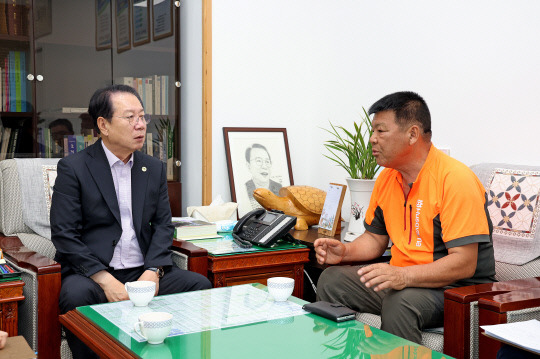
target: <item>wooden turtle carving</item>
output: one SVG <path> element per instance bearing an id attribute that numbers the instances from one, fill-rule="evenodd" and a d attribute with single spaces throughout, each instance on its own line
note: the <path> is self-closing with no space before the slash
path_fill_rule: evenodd
<path id="1" fill-rule="evenodd" d="M 259 188 L 254 191 L 254 197 L 266 210 L 273 209 L 282 211 L 288 215 L 297 217 L 297 222 L 295 226 L 295 230 L 307 230 L 309 226 L 318 224 L 326 196 L 326 192 L 316 188 L 308 186 L 289 186 L 280 188 L 279 197 L 266 188 Z"/>

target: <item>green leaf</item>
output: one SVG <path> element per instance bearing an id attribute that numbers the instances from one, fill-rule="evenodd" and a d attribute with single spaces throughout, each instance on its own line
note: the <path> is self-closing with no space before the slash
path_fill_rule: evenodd
<path id="1" fill-rule="evenodd" d="M 373 132 L 371 119 L 364 107 L 363 109 L 364 116 L 359 123 L 353 122 L 354 131 L 349 130 L 341 126 L 335 126 L 329 121 L 331 129 L 321 128 L 330 134 L 333 138 L 329 140 L 325 141 L 324 145 L 330 154 L 324 156 L 333 161 L 339 166 L 346 170 L 349 175 L 353 178 L 373 179 L 380 168 L 372 154 L 372 147 L 369 140 Z"/>

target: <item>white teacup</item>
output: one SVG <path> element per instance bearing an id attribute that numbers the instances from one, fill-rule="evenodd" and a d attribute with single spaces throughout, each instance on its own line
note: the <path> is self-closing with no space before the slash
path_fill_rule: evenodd
<path id="1" fill-rule="evenodd" d="M 135 324 L 134 328 L 136 332 L 147 340 L 149 344 L 161 344 L 170 333 L 172 324 L 172 314 L 165 312 L 148 312 L 139 316 L 139 321 Z"/>
<path id="2" fill-rule="evenodd" d="M 125 288 L 128 294 L 130 299 L 134 305 L 140 307 L 147 306 L 154 296 L 155 292 L 156 286 L 155 282 L 151 281 L 136 281 L 125 283 Z"/>
<path id="3" fill-rule="evenodd" d="M 294 283 L 295 283 L 294 279 L 286 277 L 272 277 L 267 280 L 268 291 L 275 301 L 279 302 L 280 301 L 285 301 L 291 296 L 294 289 Z"/>

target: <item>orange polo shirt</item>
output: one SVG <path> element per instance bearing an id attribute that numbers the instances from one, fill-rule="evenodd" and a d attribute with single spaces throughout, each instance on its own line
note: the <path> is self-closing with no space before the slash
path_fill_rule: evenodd
<path id="1" fill-rule="evenodd" d="M 455 285 L 467 285 L 493 281 L 495 272 L 491 234 L 492 226 L 486 204 L 486 193 L 482 184 L 473 172 L 468 167 L 437 149 L 432 145 L 425 163 L 411 187 L 406 198 L 402 188 L 403 177 L 397 170 L 385 168 L 377 178 L 366 214 L 365 221 L 366 230 L 376 234 L 388 235 L 393 243 L 391 250 L 392 257 L 390 264 L 396 266 L 407 266 L 431 263 L 447 255 L 447 249 L 472 243 L 480 243 L 476 273 L 472 278 L 460 281 Z"/>

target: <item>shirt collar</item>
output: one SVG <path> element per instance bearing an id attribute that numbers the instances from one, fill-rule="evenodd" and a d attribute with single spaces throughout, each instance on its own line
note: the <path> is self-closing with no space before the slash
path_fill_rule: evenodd
<path id="1" fill-rule="evenodd" d="M 118 162 L 119 160 L 123 165 L 123 161 L 120 159 L 109 150 L 106 146 L 102 140 L 101 142 L 102 146 L 106 155 L 109 165 L 112 168 L 114 164 Z M 133 165 L 133 154 L 131 154 L 130 158 L 126 164 L 130 166 L 131 169 Z"/>

